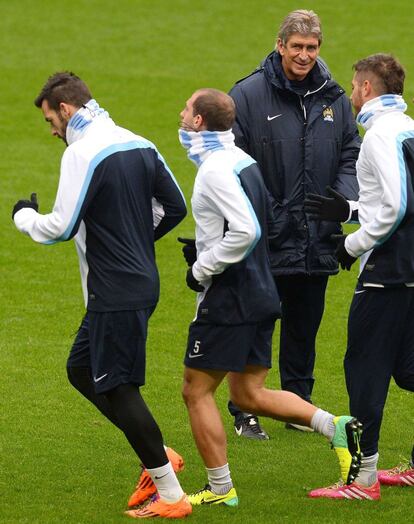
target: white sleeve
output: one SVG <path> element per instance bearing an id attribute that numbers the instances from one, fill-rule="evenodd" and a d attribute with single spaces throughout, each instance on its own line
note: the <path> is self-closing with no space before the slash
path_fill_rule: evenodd
<path id="1" fill-rule="evenodd" d="M 234 264 L 244 259 L 254 247 L 261 237 L 261 229 L 254 211 L 249 200 L 242 187 L 239 178 L 234 173 L 210 171 L 204 174 L 203 195 L 208 201 L 212 209 L 227 222 L 228 228 L 222 239 L 211 248 L 200 253 L 192 269 L 194 277 L 200 282 L 209 278 L 213 275 L 222 273 L 230 264 Z"/>
<path id="2" fill-rule="evenodd" d="M 63 155 L 61 163 L 61 171 L 58 189 L 54 206 L 51 213 L 43 215 L 30 208 L 24 208 L 17 212 L 14 217 L 15 224 L 19 231 L 28 235 L 36 242 L 47 244 L 70 239 L 76 232 L 75 225 L 78 220 L 80 210 L 89 180 L 93 173 L 88 173 L 88 161 L 77 154 L 69 147 Z"/>
<path id="3" fill-rule="evenodd" d="M 152 200 L 153 225 L 153 228 L 156 229 L 165 215 L 165 211 L 163 206 L 158 200 L 153 197 Z"/>
<path id="4" fill-rule="evenodd" d="M 352 219 L 353 213 L 359 209 L 359 202 L 357 201 L 352 201 L 348 200 L 349 208 L 349 214 L 347 220 L 344 222 L 347 223 L 352 222 Z"/>
<path id="5" fill-rule="evenodd" d="M 405 169 L 401 169 L 399 163 L 399 156 L 403 152 L 398 150 L 397 141 L 380 135 L 372 134 L 364 139 L 362 158 L 357 163 L 358 175 L 362 174 L 363 178 L 373 178 L 380 186 L 382 191 L 380 204 L 373 218 L 364 224 L 355 232 L 347 236 L 344 246 L 351 256 L 358 257 L 386 241 L 400 223 L 406 211 L 406 202 L 403 194 L 406 187 L 406 178 Z M 361 200 L 358 207 L 363 205 Z"/>

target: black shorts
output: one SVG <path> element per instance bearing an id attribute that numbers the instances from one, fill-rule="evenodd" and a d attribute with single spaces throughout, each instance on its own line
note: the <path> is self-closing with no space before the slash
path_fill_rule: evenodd
<path id="1" fill-rule="evenodd" d="M 148 321 L 153 311 L 153 307 L 144 310 L 105 312 L 101 313 L 95 312 L 88 312 L 85 316 L 79 329 L 68 358 L 67 367 L 91 367 L 93 380 L 96 393 L 104 393 L 122 384 L 131 383 L 141 387 L 145 382 L 146 344 Z"/>
<path id="2" fill-rule="evenodd" d="M 201 323 L 196 321 L 190 324 L 187 347 L 184 363 L 189 368 L 242 372 L 248 364 L 271 369 L 272 337 L 275 323 L 273 319 L 254 324 L 236 325 L 229 326 Z"/>

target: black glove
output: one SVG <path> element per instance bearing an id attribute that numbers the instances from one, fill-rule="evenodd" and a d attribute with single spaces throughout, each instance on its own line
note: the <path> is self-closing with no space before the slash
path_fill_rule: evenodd
<path id="1" fill-rule="evenodd" d="M 307 193 L 304 201 L 304 211 L 309 214 L 309 218 L 315 220 L 324 220 L 329 221 L 344 222 L 348 219 L 350 211 L 350 206 L 347 200 L 339 193 L 329 186 L 326 186 L 326 192 L 331 197 L 327 197 L 317 194 Z"/>
<path id="2" fill-rule="evenodd" d="M 30 199 L 31 200 L 20 200 L 14 205 L 12 213 L 12 219 L 14 219 L 14 215 L 20 210 L 24 208 L 31 208 L 35 210 L 36 211 L 38 211 L 39 205 L 38 207 L 37 195 L 36 193 L 32 193 Z"/>
<path id="3" fill-rule="evenodd" d="M 196 262 L 197 258 L 197 252 L 194 239 L 191 239 L 178 237 L 177 240 L 185 245 L 182 248 L 183 255 L 186 261 L 188 266 L 190 267 Z"/>
<path id="4" fill-rule="evenodd" d="M 337 245 L 335 252 L 335 254 L 342 269 L 350 270 L 350 269 L 353 264 L 357 259 L 351 256 L 347 251 L 345 247 L 345 240 L 347 235 L 339 235 L 333 234 L 335 235 L 331 235 L 331 239 L 335 241 Z"/>
<path id="5" fill-rule="evenodd" d="M 200 292 L 204 291 L 204 287 L 196 280 L 192 272 L 192 268 L 190 267 L 187 272 L 186 279 L 186 283 L 188 287 L 194 291 L 199 292 Z"/>

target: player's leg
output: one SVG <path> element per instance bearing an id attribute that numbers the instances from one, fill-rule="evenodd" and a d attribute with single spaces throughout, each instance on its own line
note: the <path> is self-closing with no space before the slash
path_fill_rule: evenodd
<path id="1" fill-rule="evenodd" d="M 406 292 L 409 298 L 410 305 L 407 311 L 404 333 L 405 333 L 393 370 L 393 376 L 398 386 L 409 391 L 414 391 L 414 324 L 412 320 L 414 317 L 414 288 L 407 288 Z M 411 454 L 408 458 L 393 468 L 378 471 L 378 479 L 381 484 L 393 486 L 407 486 L 414 487 L 414 448 L 413 446 Z"/>
<path id="2" fill-rule="evenodd" d="M 67 363 L 67 373 L 70 383 L 87 399 L 96 406 L 99 411 L 115 425 L 119 428 L 117 419 L 112 409 L 105 396 L 96 394 L 91 369 L 89 336 L 89 319 L 87 313 L 83 319 L 76 336 L 69 355 Z"/>
<path id="3" fill-rule="evenodd" d="M 380 487 L 377 479 L 378 445 L 381 422 L 397 348 L 400 343 L 402 330 L 401 317 L 405 305 L 400 301 L 398 289 L 365 288 L 359 284 L 356 289 L 351 305 L 348 322 L 348 344 L 344 362 L 346 382 L 349 396 L 351 413 L 363 423 L 363 431 L 361 439 L 361 450 L 363 455 L 360 470 L 356 480 L 349 486 L 332 486 L 315 491 L 310 495 L 319 497 L 376 500 L 380 499 Z"/>
<path id="4" fill-rule="evenodd" d="M 307 402 L 292 392 L 271 390 L 264 387 L 264 381 L 268 370 L 249 365 L 243 373 L 229 373 L 230 394 L 232 399 L 245 409 L 257 414 L 286 422 L 291 422 L 311 427 L 317 432 L 325 436 L 331 443 L 338 457 L 342 479 L 345 484 L 353 481 L 358 472 L 361 459 L 359 444 L 360 425 L 352 416 L 335 416 Z"/>
<path id="5" fill-rule="evenodd" d="M 244 337 L 243 341 L 246 346 L 245 366 L 238 371 L 229 372 L 228 377 L 231 400 L 242 409 L 258 415 L 262 415 L 280 420 L 305 424 L 309 424 L 317 408 L 294 393 L 288 391 L 272 390 L 265 387 L 265 381 L 272 362 L 272 337 L 274 329 L 274 320 L 268 320 L 257 324 L 245 327 L 243 333 Z"/>
<path id="6" fill-rule="evenodd" d="M 224 504 L 234 506 L 238 503 L 237 495 L 234 489 L 227 459 L 227 440 L 221 417 L 214 398 L 215 391 L 226 375 L 226 371 L 205 370 L 186 367 L 184 373 L 183 397 L 189 414 L 191 427 L 195 442 L 206 468 L 208 483 L 204 488 L 197 492 L 189 495 L 190 503 L 194 505 L 209 504 Z"/>
<path id="7" fill-rule="evenodd" d="M 186 353 L 184 361 L 185 367 L 185 376 L 183 394 L 189 413 L 192 428 L 196 443 L 206 467 L 208 480 L 207 487 L 189 496 L 190 502 L 195 505 L 202 504 L 224 504 L 235 507 L 238 503 L 237 495 L 232 483 L 229 467 L 227 462 L 226 437 L 220 414 L 215 403 L 214 396 L 216 389 L 226 375 L 228 370 L 244 368 L 247 351 L 246 339 L 249 329 L 244 326 L 223 326 L 201 323 L 195 321 L 190 326 Z"/>
<path id="8" fill-rule="evenodd" d="M 176 477 L 173 467 L 166 454 L 160 430 L 141 395 L 139 388 L 145 381 L 145 349 L 148 320 L 152 312 L 151 308 L 146 310 L 102 313 L 90 312 L 90 336 L 92 368 L 96 393 L 105 395 L 118 421 L 118 426 L 123 432 L 157 488 L 159 498 L 153 500 L 145 509 L 145 516 L 163 516 L 167 517 L 182 516 L 191 512 L 191 508 Z M 141 510 L 132 510 L 127 514 L 134 517 L 142 517 Z"/>
<path id="9" fill-rule="evenodd" d="M 338 456 L 344 482 L 350 482 L 358 471 L 360 456 L 358 445 L 359 437 L 359 428 L 357 422 L 351 417 L 344 416 L 337 417 L 307 402 L 292 392 L 271 390 L 265 387 L 265 380 L 271 364 L 272 347 L 271 347 L 274 322 L 269 320 L 250 327 L 251 335 L 249 342 L 250 348 L 246 366 L 242 372 L 235 372 L 229 373 L 228 378 L 231 398 L 239 405 L 245 409 L 258 414 L 284 421 L 293 422 L 309 426 L 329 439 Z"/>
<path id="10" fill-rule="evenodd" d="M 227 449 L 226 436 L 221 417 L 214 398 L 215 391 L 226 375 L 225 371 L 204 370 L 192 369 L 186 367 L 184 373 L 183 398 L 187 408 L 189 415 L 192 432 L 199 452 L 207 468 L 215 468 L 227 462 Z"/>
<path id="11" fill-rule="evenodd" d="M 282 389 L 293 392 L 310 402 L 314 381 L 313 374 L 315 358 L 315 341 L 324 310 L 325 294 L 328 276 L 286 275 L 274 277 L 281 300 L 282 309 L 279 357 L 279 366 Z"/>

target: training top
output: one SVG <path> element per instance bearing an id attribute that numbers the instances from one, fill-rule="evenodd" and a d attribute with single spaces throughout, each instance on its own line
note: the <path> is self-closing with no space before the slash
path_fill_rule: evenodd
<path id="1" fill-rule="evenodd" d="M 414 167 L 414 121 L 405 113 L 407 106 L 402 97 L 395 95 L 384 95 L 371 100 L 364 105 L 357 117 L 357 122 L 365 128 L 366 132 L 357 163 L 357 174 L 360 190 L 358 203 L 351 202 L 351 209 L 358 208 L 358 216 L 361 227 L 355 232 L 346 237 L 345 248 L 352 256 L 361 258 L 360 282 L 373 285 L 398 285 L 414 282 L 414 193 L 413 189 Z"/>
<path id="2" fill-rule="evenodd" d="M 199 167 L 194 185 L 191 203 L 196 226 L 196 237 L 197 259 L 192 268 L 193 275 L 206 289 L 198 295 L 196 321 L 224 325 L 254 323 L 278 317 L 280 313 L 280 302 L 271 272 L 268 249 L 267 226 L 271 216 L 269 196 L 256 162 L 248 155 L 234 144 L 234 136 L 231 131 L 217 132 L 204 131 L 198 132 L 186 132 L 180 130 L 181 143 L 188 149 L 188 156 Z"/>
<path id="3" fill-rule="evenodd" d="M 159 296 L 159 278 L 155 260 L 154 241 L 164 235 L 184 218 L 186 209 L 184 197 L 170 170 L 154 145 L 146 139 L 116 125 L 95 100 L 91 100 L 71 117 L 65 134 L 68 145 L 62 157 L 60 179 L 54 207 L 51 213 L 43 215 L 30 208 L 24 208 L 15 214 L 14 220 L 17 228 L 37 242 L 48 244 L 68 240 L 75 236 L 87 309 L 98 312 L 140 309 L 155 306 Z"/>

